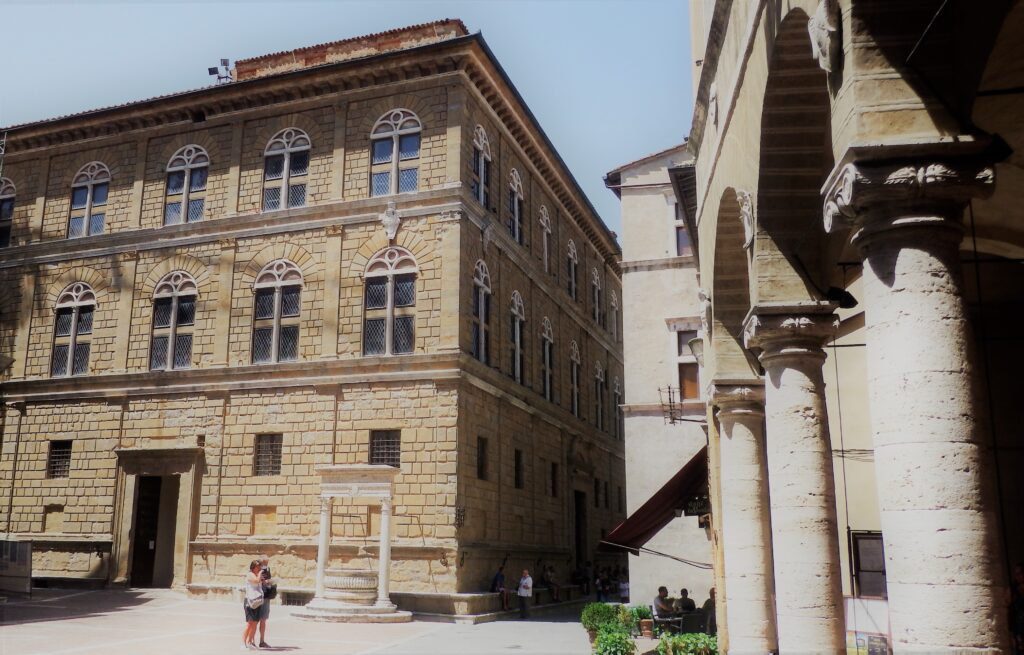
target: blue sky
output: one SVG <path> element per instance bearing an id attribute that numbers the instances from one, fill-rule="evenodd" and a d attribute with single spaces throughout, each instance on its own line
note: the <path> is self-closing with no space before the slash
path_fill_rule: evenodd
<path id="1" fill-rule="evenodd" d="M 684 0 L 593 0 L 361 1 L 277 2 L 207 1 L 63 2 L 3 0 L 0 20 L 5 26 L 1 47 L 5 83 L 0 98 L 0 125 L 11 125 L 203 86 L 211 83 L 206 69 L 223 57 L 233 60 L 449 17 L 461 18 L 471 31 L 480 31 L 596 208 L 612 229 L 620 232 L 618 200 L 602 185 L 603 174 L 619 165 L 682 141 L 689 127 L 692 104 L 689 57 L 688 3 Z"/>

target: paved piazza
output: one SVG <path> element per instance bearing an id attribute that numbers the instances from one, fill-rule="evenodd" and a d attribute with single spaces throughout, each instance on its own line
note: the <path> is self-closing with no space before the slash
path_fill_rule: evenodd
<path id="1" fill-rule="evenodd" d="M 11 599 L 0 607 L 0 655 L 82 654 L 205 655 L 241 652 L 240 637 L 243 624 L 241 605 L 231 602 L 194 600 L 168 590 L 114 591 L 36 590 L 31 599 Z M 543 616 L 526 624 L 513 620 L 474 625 L 421 622 L 386 625 L 310 623 L 291 616 L 292 607 L 273 606 L 266 639 L 274 652 L 300 653 L 304 655 L 427 654 L 462 655 L 500 653 L 583 655 L 589 653 L 586 635 L 575 618 L 574 611 L 567 611 L 565 616 Z"/>

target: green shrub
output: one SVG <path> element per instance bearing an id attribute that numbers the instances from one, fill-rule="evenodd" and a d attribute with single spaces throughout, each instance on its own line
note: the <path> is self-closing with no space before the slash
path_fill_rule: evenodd
<path id="1" fill-rule="evenodd" d="M 687 633 L 685 634 L 662 634 L 656 651 L 660 655 L 718 655 L 717 638 L 703 633 Z"/>
<path id="2" fill-rule="evenodd" d="M 632 613 L 634 621 L 640 622 L 640 620 L 653 619 L 653 614 L 650 607 L 645 605 L 635 605 L 630 607 L 630 612 Z"/>
<path id="3" fill-rule="evenodd" d="M 636 646 L 632 637 L 620 623 L 609 623 L 601 626 L 598 632 L 594 649 L 594 655 L 636 655 Z"/>
<path id="4" fill-rule="evenodd" d="M 584 628 L 589 631 L 597 631 L 603 625 L 610 623 L 619 623 L 617 607 L 606 603 L 589 603 L 582 611 L 580 620 Z"/>

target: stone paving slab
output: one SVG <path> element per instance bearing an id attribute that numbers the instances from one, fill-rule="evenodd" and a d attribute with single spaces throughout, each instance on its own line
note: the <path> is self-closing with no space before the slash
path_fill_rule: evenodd
<path id="1" fill-rule="evenodd" d="M 96 591 L 51 590 L 37 590 L 31 598 L 12 598 L 0 607 L 0 655 L 182 655 L 213 655 L 243 652 L 240 639 L 244 623 L 242 606 L 233 602 L 190 599 L 179 593 L 166 590 Z M 267 641 L 274 647 L 266 651 L 307 655 L 369 655 L 377 653 L 400 655 L 481 655 L 512 653 L 535 655 L 587 655 L 589 651 L 586 635 L 572 612 L 525 621 L 500 621 L 476 625 L 417 622 L 398 624 L 327 624 L 304 621 L 291 615 L 295 608 L 274 605 L 268 622 Z"/>

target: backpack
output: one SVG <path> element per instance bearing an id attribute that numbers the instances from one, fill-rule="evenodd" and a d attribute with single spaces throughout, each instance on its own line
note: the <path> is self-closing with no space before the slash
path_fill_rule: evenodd
<path id="1" fill-rule="evenodd" d="M 262 581 L 262 572 L 261 574 L 261 584 L 263 591 L 263 598 L 266 600 L 271 600 L 276 598 L 278 592 L 277 588 L 277 584 L 269 584 L 269 585 Z M 267 578 L 271 577 L 269 569 L 264 569 L 263 573 L 267 573 Z"/>

